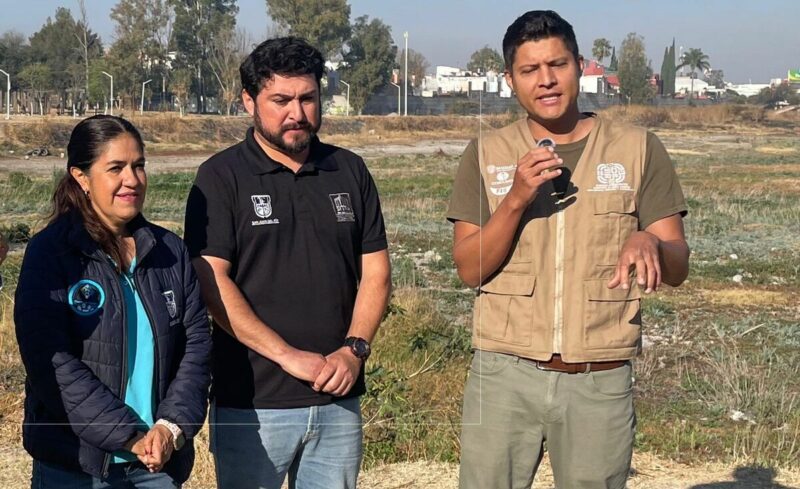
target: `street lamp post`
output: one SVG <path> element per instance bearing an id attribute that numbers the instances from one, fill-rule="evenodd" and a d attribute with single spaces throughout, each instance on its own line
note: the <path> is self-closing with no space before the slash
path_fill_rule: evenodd
<path id="1" fill-rule="evenodd" d="M 404 34 L 405 47 L 404 50 L 404 86 L 405 88 L 404 93 L 404 116 L 408 116 L 408 103 L 407 105 L 408 99 L 408 33 L 407 30 Z"/>
<path id="2" fill-rule="evenodd" d="M 0 68 L 0 73 L 4 74 L 7 78 L 6 105 L 6 115 L 5 119 L 8 120 L 10 119 L 10 92 L 11 88 L 10 79 L 10 74 Z"/>
<path id="3" fill-rule="evenodd" d="M 347 87 L 346 96 L 346 116 L 349 116 L 349 110 L 350 106 L 349 101 L 350 85 L 346 82 L 339 80 L 339 82 L 343 84 Z"/>
<path id="4" fill-rule="evenodd" d="M 142 83 L 142 93 L 140 105 L 140 115 L 143 115 L 144 104 L 145 86 L 152 81 L 152 79 L 148 79 L 148 80 Z"/>
<path id="5" fill-rule="evenodd" d="M 401 89 L 400 85 L 390 82 L 391 85 L 395 86 L 398 90 L 398 91 L 397 114 L 400 115 L 401 109 Z"/>
<path id="6" fill-rule="evenodd" d="M 106 76 L 110 78 L 110 115 L 114 116 L 113 115 L 114 92 L 113 77 L 113 76 L 105 71 L 101 72 Z"/>

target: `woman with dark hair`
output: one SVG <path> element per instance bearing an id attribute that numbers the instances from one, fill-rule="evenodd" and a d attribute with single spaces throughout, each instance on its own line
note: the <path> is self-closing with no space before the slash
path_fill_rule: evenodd
<path id="1" fill-rule="evenodd" d="M 182 241 L 174 234 L 145 220 L 141 213 L 147 186 L 143 141 L 137 129 L 127 120 L 111 116 L 96 116 L 83 120 L 74 128 L 68 146 L 67 172 L 54 191 L 52 221 L 29 242 L 21 268 L 14 311 L 17 338 L 27 375 L 23 445 L 33 458 L 32 488 L 178 488 L 188 477 L 195 459 L 192 441 L 205 419 L 209 381 L 208 360 L 210 348 L 209 324 L 193 270 Z"/>

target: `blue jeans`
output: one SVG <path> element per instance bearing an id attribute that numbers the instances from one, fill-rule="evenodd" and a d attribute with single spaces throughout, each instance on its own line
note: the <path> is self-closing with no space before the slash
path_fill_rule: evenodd
<path id="1" fill-rule="evenodd" d="M 359 398 L 349 398 L 328 405 L 286 409 L 237 409 L 212 406 L 210 422 L 211 449 L 215 459 L 218 488 L 223 489 L 279 489 L 288 473 L 290 489 L 355 489 L 362 455 L 362 422 Z"/>
<path id="2" fill-rule="evenodd" d="M 174 489 L 182 487 L 165 473 L 150 473 L 140 462 L 130 463 L 113 464 L 109 466 L 107 478 L 102 480 L 83 472 L 66 469 L 46 463 L 34 460 L 31 483 L 31 489 L 149 489 Z"/>

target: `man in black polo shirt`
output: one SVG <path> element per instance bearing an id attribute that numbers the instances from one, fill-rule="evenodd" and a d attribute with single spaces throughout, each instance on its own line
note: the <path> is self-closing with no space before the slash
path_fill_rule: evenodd
<path id="1" fill-rule="evenodd" d="M 241 66 L 244 105 L 255 121 L 244 141 L 214 156 L 200 167 L 187 204 L 185 237 L 201 282 L 203 296 L 214 319 L 214 341 L 211 434 L 219 487 L 279 488 L 288 473 L 292 487 L 355 488 L 361 457 L 362 436 L 359 398 L 365 391 L 363 365 L 389 297 L 390 271 L 384 225 L 375 185 L 362 159 L 349 151 L 319 142 L 316 135 L 321 123 L 320 81 L 324 68 L 322 54 L 302 40 L 289 37 L 265 41 L 253 51 Z"/>

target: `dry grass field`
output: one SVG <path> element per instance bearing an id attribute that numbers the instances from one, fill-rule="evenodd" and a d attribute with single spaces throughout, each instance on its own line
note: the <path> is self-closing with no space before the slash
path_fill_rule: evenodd
<path id="1" fill-rule="evenodd" d="M 664 290 L 643 301 L 645 349 L 635 365 L 635 394 L 639 414 L 632 489 L 800 487 L 800 131 L 800 113 L 777 116 L 761 109 L 737 105 L 699 108 L 618 107 L 608 111 L 608 115 L 651 128 L 664 141 L 676 165 L 691 210 L 685 224 L 692 252 L 690 280 L 681 288 Z M 451 227 L 444 219 L 452 177 L 458 162 L 458 144 L 476 136 L 482 123 L 484 129 L 508 123 L 512 116 L 495 116 L 489 119 L 436 117 L 336 118 L 326 120 L 324 139 L 364 150 L 381 194 L 390 241 L 395 292 L 368 366 L 369 393 L 365 396 L 366 450 L 362 488 L 455 487 L 461 391 L 467 370 L 472 292 L 457 280 L 450 251 Z M 12 314 L 14 286 L 27 236 L 43 226 L 56 173 L 30 171 L 18 152 L 34 142 L 45 139 L 52 150 L 62 148 L 73 120 L 0 123 L 0 149 L 6 162 L 0 171 L 0 231 L 13 235 L 12 253 L 0 271 L 7 281 L 0 297 L 0 487 L 25 487 L 31 464 L 20 443 L 21 406 L 24 378 L 13 334 Z M 206 155 L 240 138 L 248 121 L 241 119 L 154 116 L 133 120 L 143 128 L 152 160 L 146 215 L 180 233 L 184 200 L 194 174 L 190 169 Z M 213 464 L 206 450 L 206 429 L 199 435 L 199 458 L 189 488 L 214 487 Z M 159 171 L 159 157 L 190 157 L 192 163 Z M 456 141 L 441 151 L 430 151 L 432 140 Z M 553 487 L 547 471 L 537 478 L 536 488 Z M 382 152 L 387 145 L 400 145 L 408 151 Z M 426 149 L 415 154 L 414 145 L 424 140 Z M 53 168 L 61 168 L 63 160 L 50 158 Z"/>

